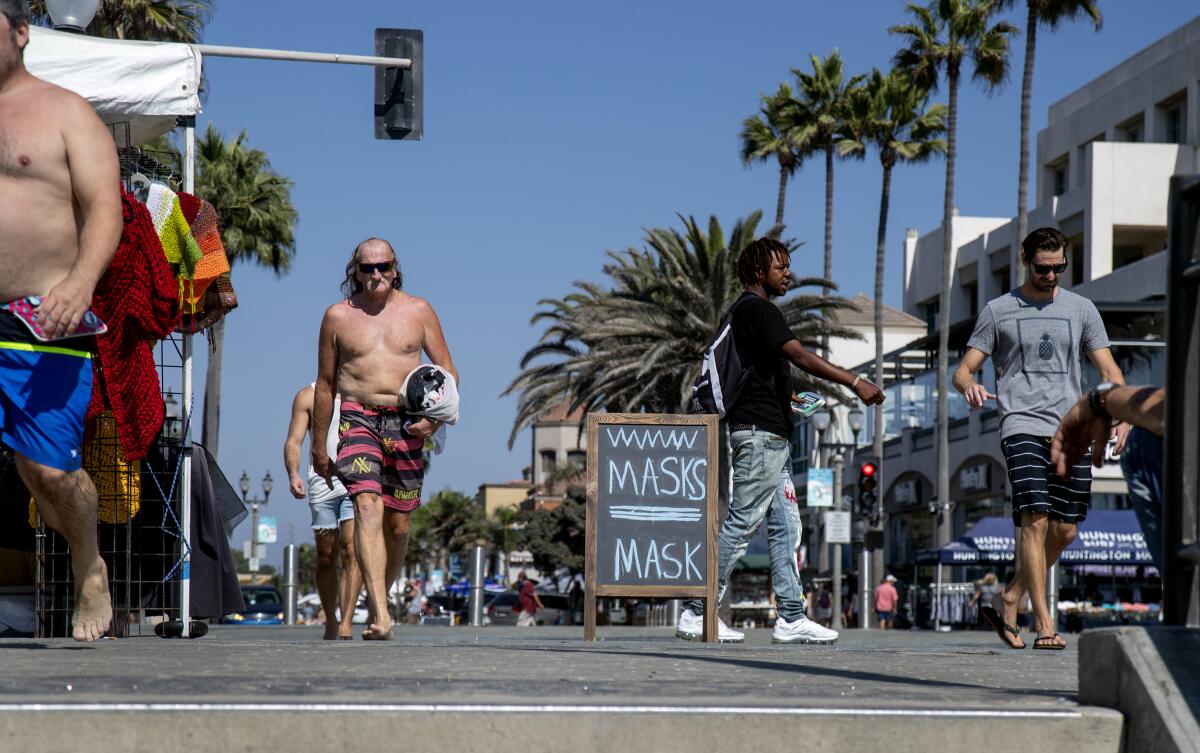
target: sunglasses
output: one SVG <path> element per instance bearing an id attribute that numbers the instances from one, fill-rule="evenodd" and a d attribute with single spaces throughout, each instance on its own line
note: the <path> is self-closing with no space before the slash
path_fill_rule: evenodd
<path id="1" fill-rule="evenodd" d="M 380 263 L 358 263 L 357 267 L 359 272 L 364 275 L 370 275 L 377 271 L 381 274 L 385 274 L 393 270 L 394 266 L 394 262 L 384 262 Z"/>
<path id="2" fill-rule="evenodd" d="M 1068 262 L 1064 262 L 1060 264 L 1034 264 L 1032 265 L 1036 274 L 1043 276 L 1053 272 L 1057 275 L 1061 275 L 1068 269 Z"/>

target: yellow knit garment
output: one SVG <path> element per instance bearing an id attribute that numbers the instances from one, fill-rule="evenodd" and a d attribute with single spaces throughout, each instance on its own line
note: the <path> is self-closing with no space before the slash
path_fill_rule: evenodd
<path id="1" fill-rule="evenodd" d="M 119 443 L 115 421 L 111 412 L 105 412 L 99 416 L 94 437 L 83 447 L 83 466 L 95 484 L 99 500 L 99 521 L 109 524 L 125 523 L 140 511 L 140 461 L 126 463 Z M 36 500 L 31 497 L 29 504 L 29 525 L 36 528 Z"/>

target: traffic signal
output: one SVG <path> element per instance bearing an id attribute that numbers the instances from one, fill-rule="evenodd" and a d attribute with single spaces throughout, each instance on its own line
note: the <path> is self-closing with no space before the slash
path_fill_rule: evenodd
<path id="1" fill-rule="evenodd" d="M 865 462 L 860 465 L 858 485 L 858 510 L 861 515 L 868 516 L 874 515 L 877 501 L 877 487 L 878 483 L 877 472 L 877 466 L 871 462 Z"/>
<path id="2" fill-rule="evenodd" d="M 412 63 L 410 68 L 376 66 L 374 109 L 376 139 L 421 140 L 423 136 L 423 31 L 409 29 L 375 28 L 375 56 L 410 59 Z"/>

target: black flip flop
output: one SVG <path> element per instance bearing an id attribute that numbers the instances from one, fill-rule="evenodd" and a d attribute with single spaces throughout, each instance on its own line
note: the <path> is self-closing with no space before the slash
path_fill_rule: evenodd
<path id="1" fill-rule="evenodd" d="M 1020 636 L 1019 630 L 1015 627 L 1004 623 L 998 611 L 990 605 L 980 606 L 980 611 L 986 620 L 996 632 L 1001 641 L 1009 648 L 1015 650 L 1025 649 L 1025 645 L 1013 645 L 1005 636 L 1006 632 L 1019 640 Z"/>
<path id="2" fill-rule="evenodd" d="M 1038 650 L 1064 650 L 1066 647 L 1065 643 L 1057 643 L 1056 641 L 1062 638 L 1057 632 L 1050 635 L 1038 636 L 1033 643 L 1033 649 Z"/>

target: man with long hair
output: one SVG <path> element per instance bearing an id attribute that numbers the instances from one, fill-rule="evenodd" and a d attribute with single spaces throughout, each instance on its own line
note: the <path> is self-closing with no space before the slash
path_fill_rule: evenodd
<path id="1" fill-rule="evenodd" d="M 108 131 L 87 102 L 78 95 L 32 76 L 24 66 L 23 52 L 30 39 L 28 8 L 23 0 L 0 0 L 0 270 L 0 407 L 0 440 L 14 451 L 18 474 L 37 500 L 42 520 L 67 539 L 75 585 L 72 635 L 78 641 L 93 641 L 103 636 L 112 621 L 106 565 L 99 555 L 97 536 L 98 497 L 95 487 L 81 466 L 84 419 L 91 395 L 94 336 L 75 336 L 87 316 L 96 285 L 115 252 L 123 229 L 116 147 Z"/>
<path id="2" fill-rule="evenodd" d="M 367 591 L 370 623 L 362 635 L 364 640 L 391 640 L 393 620 L 388 610 L 387 590 L 397 577 L 407 549 L 410 513 L 420 505 L 424 465 L 423 444 L 439 427 L 439 421 L 409 414 L 401 404 L 400 391 L 406 376 L 420 364 L 421 353 L 459 380 L 436 313 L 427 301 L 402 291 L 403 279 L 394 250 L 386 240 L 370 237 L 356 247 L 347 265 L 342 291 L 346 299 L 330 307 L 324 315 L 319 336 L 317 378 L 314 390 L 312 456 L 314 470 L 328 481 L 337 473 L 353 500 L 355 511 L 355 547 Z M 337 459 L 329 457 L 327 445 L 335 394 L 341 395 Z"/>

